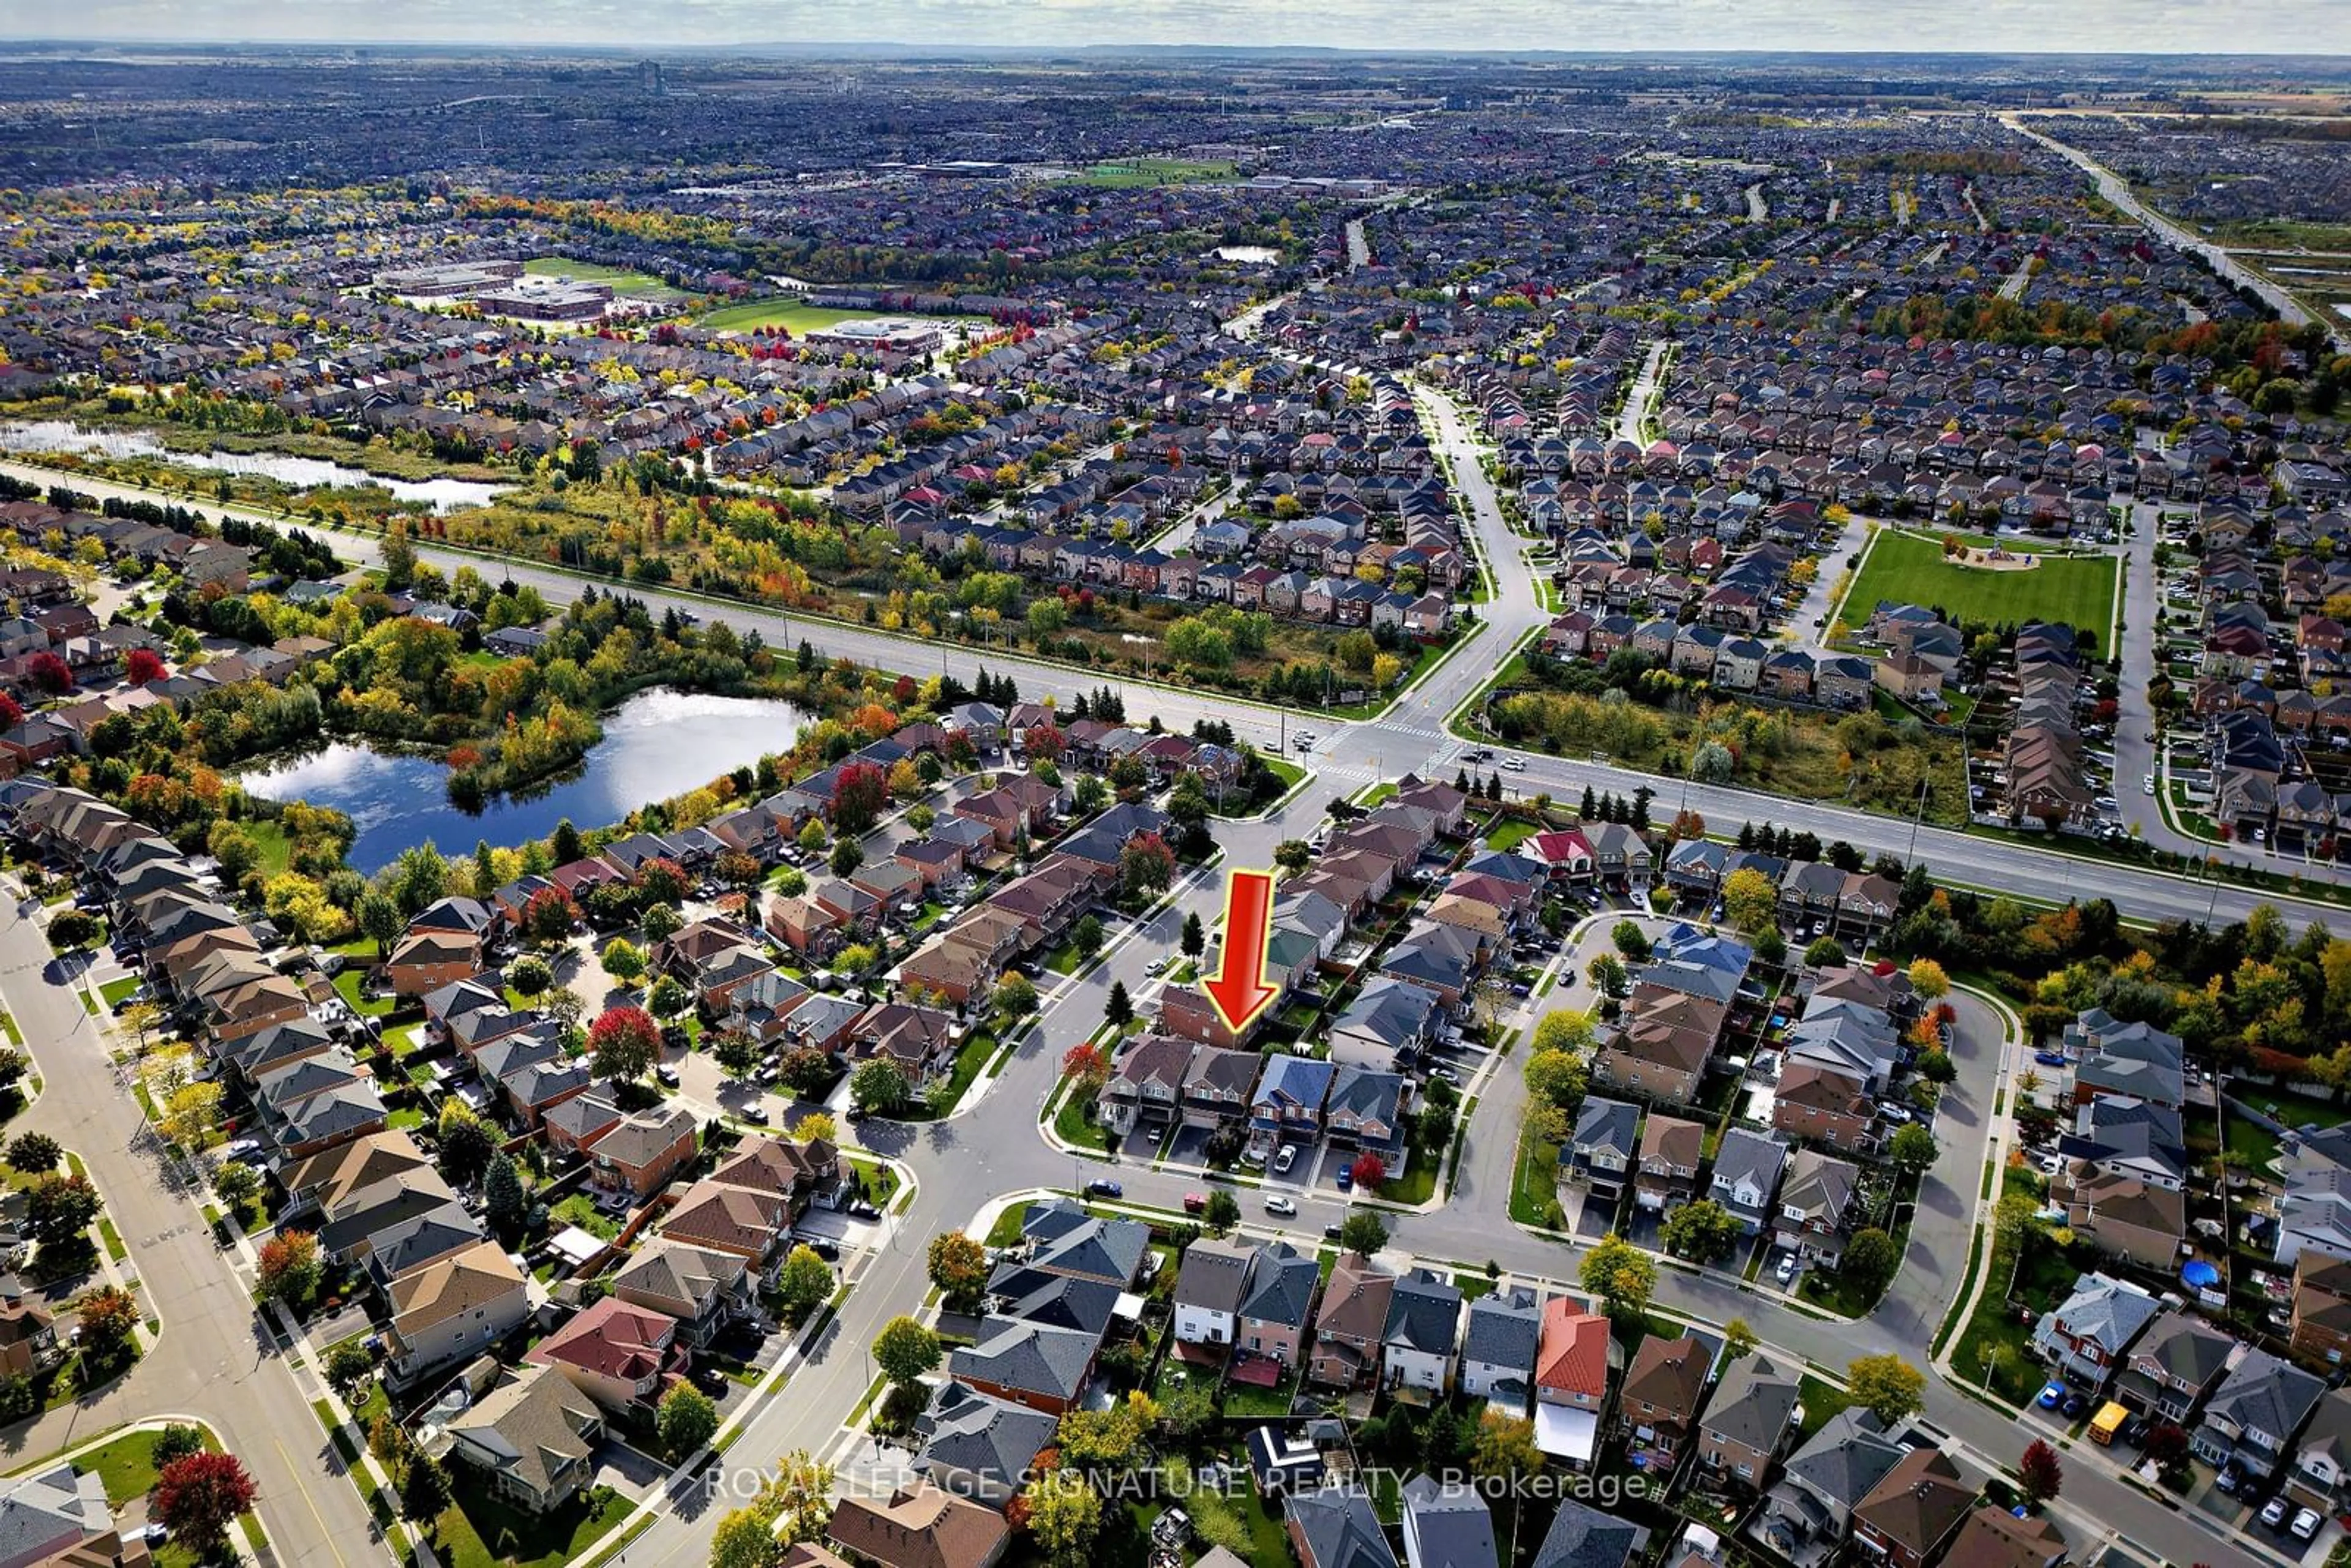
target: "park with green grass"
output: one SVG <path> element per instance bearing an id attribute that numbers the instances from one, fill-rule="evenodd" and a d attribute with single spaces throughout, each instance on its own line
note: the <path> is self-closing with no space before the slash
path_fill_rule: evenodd
<path id="1" fill-rule="evenodd" d="M 1162 158 L 1140 158 L 1097 163 L 1085 170 L 1080 177 L 1086 183 L 1113 188 L 1128 188 L 1230 179 L 1238 175 L 1238 166 L 1229 162 Z"/>
<path id="2" fill-rule="evenodd" d="M 873 308 L 856 309 L 810 306 L 778 295 L 726 305 L 699 317 L 696 324 L 710 330 L 747 331 L 778 327 L 796 336 L 838 325 L 843 321 L 885 317 L 921 316 L 925 313 Z M 963 316 L 931 318 L 952 323 L 984 321 L 984 318 Z"/>
<path id="3" fill-rule="evenodd" d="M 1940 538 L 1887 529 L 1878 531 L 1835 617 L 1852 632 L 1859 630 L 1880 601 L 1913 604 L 1938 611 L 1962 623 L 1972 621 L 2011 625 L 2034 621 L 2063 623 L 2093 632 L 2103 648 L 2111 624 L 2118 578 L 2117 562 L 2111 555 L 2044 555 L 2029 545 L 2006 544 L 2011 552 L 2034 559 L 2031 568 L 1994 570 L 1959 564 L 1946 558 Z"/>
<path id="4" fill-rule="evenodd" d="M 692 297 L 648 273 L 558 256 L 542 256 L 524 263 L 525 274 L 584 284 L 601 284 L 611 287 L 616 296 L 662 304 L 676 304 Z"/>

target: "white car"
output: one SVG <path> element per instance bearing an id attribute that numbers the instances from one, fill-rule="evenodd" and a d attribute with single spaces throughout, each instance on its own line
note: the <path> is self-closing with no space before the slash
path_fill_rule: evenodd
<path id="1" fill-rule="evenodd" d="M 1515 756 L 1503 758 L 1499 765 L 1501 770 L 1515 772 L 1525 772 L 1527 765 L 1523 758 Z"/>
<path id="2" fill-rule="evenodd" d="M 1287 1196 L 1279 1194 L 1269 1194 L 1264 1199 L 1263 1206 L 1266 1213 L 1280 1217 L 1294 1217 L 1298 1211 L 1296 1200 Z"/>
<path id="3" fill-rule="evenodd" d="M 1163 956 L 1155 958 L 1146 965 L 1145 971 L 1146 976 L 1156 977 L 1167 967 L 1167 959 Z"/>
<path id="4" fill-rule="evenodd" d="M 2152 797 L 2156 792 L 2156 776 L 2150 772 L 2143 778 L 2143 794 Z"/>
<path id="5" fill-rule="evenodd" d="M 1798 1263 L 1796 1255 L 1792 1252 L 1784 1257 L 1775 1270 L 1775 1277 L 1782 1285 L 1792 1283 L 1796 1275 Z"/>
<path id="6" fill-rule="evenodd" d="M 1272 1169 L 1275 1175 L 1288 1175 L 1295 1162 L 1298 1150 L 1296 1145 L 1285 1145 L 1280 1148 L 1274 1160 Z"/>

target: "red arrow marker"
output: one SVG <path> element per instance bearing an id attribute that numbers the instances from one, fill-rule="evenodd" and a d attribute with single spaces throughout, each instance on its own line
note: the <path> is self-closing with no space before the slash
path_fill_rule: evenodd
<path id="1" fill-rule="evenodd" d="M 1238 1036 L 1276 998 L 1278 992 L 1267 978 L 1271 915 L 1273 876 L 1269 871 L 1233 870 L 1228 875 L 1225 935 L 1219 973 L 1203 988 L 1225 1025 Z"/>

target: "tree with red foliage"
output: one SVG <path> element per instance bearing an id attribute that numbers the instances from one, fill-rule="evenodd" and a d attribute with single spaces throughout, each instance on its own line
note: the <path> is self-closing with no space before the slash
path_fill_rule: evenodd
<path id="1" fill-rule="evenodd" d="M 580 911 L 569 894 L 559 887 L 550 886 L 535 891 L 525 905 L 522 923 L 524 932 L 535 942 L 552 944 L 568 940 L 580 918 Z"/>
<path id="2" fill-rule="evenodd" d="M 1023 741 L 1026 751 L 1031 760 L 1058 761 L 1066 748 L 1066 736 L 1060 727 L 1048 721 L 1035 726 L 1025 732 Z"/>
<path id="3" fill-rule="evenodd" d="M 838 777 L 832 806 L 831 820 L 837 834 L 859 837 L 871 829 L 888 801 L 888 782 L 886 771 L 872 762 L 854 762 L 844 767 Z"/>
<path id="4" fill-rule="evenodd" d="M 127 657 L 125 664 L 125 678 L 132 685 L 141 685 L 166 678 L 169 672 L 161 657 L 152 651 L 142 647 L 133 649 Z"/>
<path id="5" fill-rule="evenodd" d="M 1356 1188 L 1365 1190 L 1374 1190 L 1385 1181 L 1387 1174 L 1385 1164 L 1377 1154 L 1366 1152 L 1360 1155 L 1349 1167 L 1350 1178 Z"/>
<path id="6" fill-rule="evenodd" d="M 1110 1061 L 1099 1047 L 1086 1042 L 1070 1048 L 1062 1059 L 1062 1076 L 1076 1084 L 1096 1088 L 1107 1082 L 1110 1071 Z"/>
<path id="7" fill-rule="evenodd" d="M 643 1077 L 657 1061 L 661 1046 L 660 1030 L 652 1017 L 642 1009 L 628 1004 L 607 1009 L 591 1025 L 588 1041 L 597 1073 L 617 1082 L 631 1082 Z"/>
<path id="8" fill-rule="evenodd" d="M 239 1460 L 234 1455 L 200 1451 L 174 1460 L 162 1470 L 152 1495 L 152 1514 L 185 1546 L 201 1557 L 210 1556 L 225 1545 L 228 1528 L 237 1516 L 253 1509 L 257 1490 Z"/>
<path id="9" fill-rule="evenodd" d="M 62 659 L 50 651 L 33 654 L 27 663 L 27 674 L 37 686 L 52 695 L 60 695 L 71 688 L 73 685 L 70 670 Z"/>
<path id="10" fill-rule="evenodd" d="M 2036 1438 L 2024 1449 L 2019 1463 L 2019 1475 L 2022 1490 L 2029 1502 L 2035 1505 L 2043 1504 L 2057 1497 L 2062 1490 L 2063 1469 L 2055 1450 L 2044 1440 Z"/>
<path id="11" fill-rule="evenodd" d="M 646 904 L 677 904 L 684 898 L 692 884 L 684 871 L 674 862 L 666 858 L 657 857 L 644 862 L 639 869 L 636 888 Z"/>
<path id="12" fill-rule="evenodd" d="M 5 693 L 0 693 L 0 727 L 11 728 L 22 722 L 24 711 L 20 704 L 12 696 Z"/>

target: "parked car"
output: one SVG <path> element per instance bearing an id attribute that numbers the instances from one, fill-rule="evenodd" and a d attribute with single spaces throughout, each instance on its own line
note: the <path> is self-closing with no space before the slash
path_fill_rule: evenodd
<path id="1" fill-rule="evenodd" d="M 681 1075 L 675 1067 L 663 1063 L 655 1068 L 654 1075 L 659 1082 L 665 1087 L 675 1089 L 681 1085 Z"/>
<path id="2" fill-rule="evenodd" d="M 2290 1532 L 2295 1540 L 2308 1542 L 2314 1538 L 2322 1521 L 2322 1516 L 2314 1509 L 2304 1507 L 2297 1511 L 2290 1526 Z"/>
<path id="3" fill-rule="evenodd" d="M 739 1114 L 742 1120 L 753 1125 L 764 1126 L 768 1124 L 770 1118 L 764 1105 L 755 1103 L 743 1109 Z"/>
<path id="4" fill-rule="evenodd" d="M 795 1237 L 796 1245 L 805 1246 L 821 1259 L 827 1261 L 837 1261 L 841 1254 L 838 1243 L 829 1238 L 818 1235 L 802 1234 Z"/>
<path id="5" fill-rule="evenodd" d="M 1336 1174 L 1336 1185 L 1341 1191 L 1351 1191 L 1353 1185 L 1352 1167 L 1342 1164 Z"/>
<path id="6" fill-rule="evenodd" d="M 2284 1496 L 2279 1495 L 2271 1499 L 2261 1511 L 2259 1517 L 2262 1524 L 2273 1530 L 2279 1528 L 2286 1522 L 2290 1504 Z"/>
<path id="7" fill-rule="evenodd" d="M 1123 1197 L 1123 1184 L 1113 1180 L 1099 1178 L 1087 1182 L 1083 1189 L 1084 1196 L 1090 1198 L 1119 1199 Z"/>
<path id="8" fill-rule="evenodd" d="M 2061 1069 L 2068 1064 L 2068 1059 L 2062 1051 L 2043 1051 L 2035 1053 L 2033 1061 L 2040 1065 Z"/>
<path id="9" fill-rule="evenodd" d="M 1775 1278 L 1783 1286 L 1793 1282 L 1798 1270 L 1798 1259 L 1796 1253 L 1791 1252 L 1784 1256 L 1775 1270 Z"/>
<path id="10" fill-rule="evenodd" d="M 1263 1207 L 1267 1213 L 1280 1217 L 1294 1217 L 1299 1210 L 1295 1199 L 1281 1194 L 1268 1194 L 1264 1199 Z"/>
<path id="11" fill-rule="evenodd" d="M 2086 1396 L 2079 1392 L 2071 1392 L 2066 1395 L 2062 1406 L 2063 1414 L 2069 1419 L 2077 1419 L 2086 1412 L 2088 1402 Z"/>
<path id="12" fill-rule="evenodd" d="M 1294 1166 L 1298 1150 L 1295 1145 L 1285 1145 L 1280 1147 L 1275 1157 L 1272 1167 L 1275 1175 L 1287 1175 Z"/>
<path id="13" fill-rule="evenodd" d="M 1197 1215 L 1205 1212 L 1207 1203 L 1207 1194 L 1195 1192 L 1185 1195 L 1181 1202 L 1186 1213 Z"/>
<path id="14" fill-rule="evenodd" d="M 2061 1404 L 2066 1394 L 2065 1386 L 2061 1381 L 2052 1380 L 2044 1385 L 2038 1395 L 2036 1402 L 2040 1407 L 2045 1410 L 2055 1410 Z"/>

